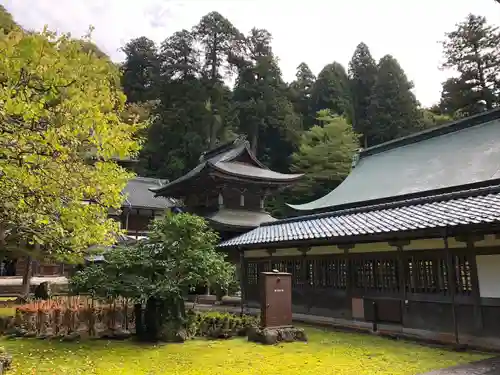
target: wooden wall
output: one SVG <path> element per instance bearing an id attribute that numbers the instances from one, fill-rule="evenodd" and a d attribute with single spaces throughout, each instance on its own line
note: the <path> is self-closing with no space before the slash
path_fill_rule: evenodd
<path id="1" fill-rule="evenodd" d="M 461 335 L 491 336 L 500 334 L 500 315 L 500 298 L 480 298 L 476 259 L 477 254 L 492 253 L 500 254 L 500 246 L 476 246 L 469 242 L 463 247 L 461 242 L 453 240 L 447 250 L 440 248 L 417 250 L 423 243 L 416 244 L 394 245 L 390 249 L 381 244 L 370 244 L 343 249 L 327 248 L 302 251 L 298 249 L 276 250 L 257 250 L 245 252 L 244 271 L 245 288 L 244 295 L 249 304 L 259 304 L 259 273 L 275 269 L 292 274 L 292 299 L 294 312 L 338 318 L 369 321 L 377 320 L 382 323 L 395 324 L 410 328 L 453 334 L 457 328 Z M 385 251 L 376 251 L 381 248 Z"/>

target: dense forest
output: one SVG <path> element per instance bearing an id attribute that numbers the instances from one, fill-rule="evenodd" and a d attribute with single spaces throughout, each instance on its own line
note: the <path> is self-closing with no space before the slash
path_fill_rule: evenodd
<path id="1" fill-rule="evenodd" d="M 256 28 L 244 33 L 218 12 L 210 12 L 189 30 L 180 30 L 169 36 L 159 45 L 145 36 L 129 41 L 123 48 L 125 59 L 121 64 L 123 90 L 127 97 L 130 115 L 149 120 L 149 126 L 143 134 L 144 140 L 135 172 L 143 176 L 151 176 L 172 180 L 179 177 L 197 164 L 201 152 L 242 135 L 246 136 L 259 159 L 272 169 L 282 172 L 304 172 L 307 176 L 302 183 L 268 203 L 275 216 L 283 214 L 284 202 L 305 202 L 323 195 L 339 184 L 349 172 L 353 155 L 360 148 L 370 147 L 496 107 L 500 100 L 500 36 L 498 28 L 489 24 L 484 17 L 470 14 L 442 38 L 444 64 L 440 67 L 450 72 L 450 78 L 443 82 L 441 100 L 430 108 L 423 108 L 412 91 L 413 85 L 394 56 L 387 54 L 376 61 L 365 43 L 361 42 L 354 48 L 352 58 L 347 67 L 335 61 L 328 64 L 315 76 L 305 61 L 297 67 L 296 78 L 293 82 L 284 82 L 277 57 L 273 52 L 272 36 L 267 30 Z M 15 27 L 12 18 L 5 10 L 0 9 L 0 26 L 6 29 Z M 83 42 L 81 47 L 108 59 L 96 46 Z"/>

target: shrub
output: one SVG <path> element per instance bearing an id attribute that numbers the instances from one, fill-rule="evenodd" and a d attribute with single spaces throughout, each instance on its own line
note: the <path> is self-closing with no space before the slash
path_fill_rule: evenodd
<path id="1" fill-rule="evenodd" d="M 246 315 L 240 316 L 228 313 L 210 312 L 195 312 L 190 309 L 187 314 L 186 330 L 190 337 L 205 337 L 217 339 L 234 337 L 235 336 L 245 336 L 249 328 L 258 326 L 258 318 L 253 316 Z"/>
<path id="2" fill-rule="evenodd" d="M 12 363 L 12 356 L 7 353 L 4 347 L 0 347 L 0 363 L 2 372 L 10 368 Z"/>
<path id="3" fill-rule="evenodd" d="M 11 337 L 37 337 L 41 339 L 56 338 L 66 341 L 74 341 L 81 338 L 90 337 L 110 339 L 127 339 L 135 332 L 136 325 L 134 320 L 136 308 L 144 312 L 144 305 L 131 305 L 124 301 L 104 303 L 78 297 L 67 297 L 65 298 L 55 298 L 46 301 L 38 300 L 17 307 L 15 316 L 0 322 L 0 331 L 7 331 Z M 182 342 L 189 338 L 204 337 L 219 339 L 247 335 L 249 328 L 258 326 L 258 317 L 246 315 L 241 316 L 228 313 L 210 312 L 196 312 L 188 309 L 182 322 L 177 319 L 168 319 L 161 325 L 159 340 L 171 342 Z"/>
<path id="4" fill-rule="evenodd" d="M 50 299 L 51 295 L 51 287 L 49 282 L 42 282 L 35 288 L 34 295 L 35 299 L 40 300 L 46 300 Z"/>

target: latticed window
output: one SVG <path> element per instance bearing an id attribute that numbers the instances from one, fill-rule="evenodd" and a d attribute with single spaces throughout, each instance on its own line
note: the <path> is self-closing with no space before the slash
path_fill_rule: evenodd
<path id="1" fill-rule="evenodd" d="M 424 257 L 420 256 L 411 256 L 407 258 L 407 269 L 406 288 L 408 293 L 439 294 L 447 295 L 449 289 L 447 275 L 446 261 L 444 257 Z"/>
<path id="2" fill-rule="evenodd" d="M 307 282 L 307 261 L 304 259 L 287 259 L 285 260 L 273 260 L 272 265 L 272 269 L 276 269 L 282 272 L 286 272 L 292 274 L 292 287 L 299 287 L 305 285 Z"/>
<path id="3" fill-rule="evenodd" d="M 257 285 L 259 276 L 258 273 L 258 264 L 253 262 L 249 262 L 247 265 L 246 279 L 248 285 Z"/>
<path id="4" fill-rule="evenodd" d="M 399 291 L 399 284 L 398 263 L 396 258 L 374 258 L 370 259 L 356 259 L 352 261 L 353 267 L 354 288 L 359 289 L 368 290 L 376 292 L 388 292 L 393 293 Z"/>
<path id="5" fill-rule="evenodd" d="M 471 267 L 470 262 L 467 255 L 456 255 L 454 258 L 455 273 L 456 285 L 456 294 L 468 296 L 472 294 L 472 286 Z"/>
<path id="6" fill-rule="evenodd" d="M 398 263 L 396 259 L 377 260 L 375 267 L 375 282 L 376 288 L 380 291 L 390 291 L 395 292 L 399 291 Z"/>
<path id="7" fill-rule="evenodd" d="M 334 259 L 322 259 L 312 260 L 310 266 L 312 270 L 311 279 L 313 287 L 341 289 L 346 289 L 347 271 L 347 262 L 345 258 L 338 258 Z"/>

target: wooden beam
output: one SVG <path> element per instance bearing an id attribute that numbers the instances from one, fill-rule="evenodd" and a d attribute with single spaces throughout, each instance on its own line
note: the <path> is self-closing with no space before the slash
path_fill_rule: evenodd
<path id="1" fill-rule="evenodd" d="M 311 247 L 298 247 L 297 250 L 305 257 L 307 253 L 311 250 Z"/>
<path id="2" fill-rule="evenodd" d="M 455 236 L 456 241 L 459 242 L 465 243 L 469 246 L 466 247 L 473 247 L 476 242 L 484 241 L 485 237 L 485 236 L 481 234 L 476 234 L 472 235 L 461 235 Z"/>
<path id="3" fill-rule="evenodd" d="M 351 243 L 347 244 L 341 244 L 337 245 L 338 248 L 344 251 L 344 254 L 346 254 L 352 249 L 355 247 L 355 243 Z"/>
<path id="4" fill-rule="evenodd" d="M 387 241 L 389 245 L 395 247 L 399 250 L 401 248 L 402 250 L 404 246 L 406 246 L 410 245 L 411 241 L 410 239 L 400 239 L 398 240 Z"/>

